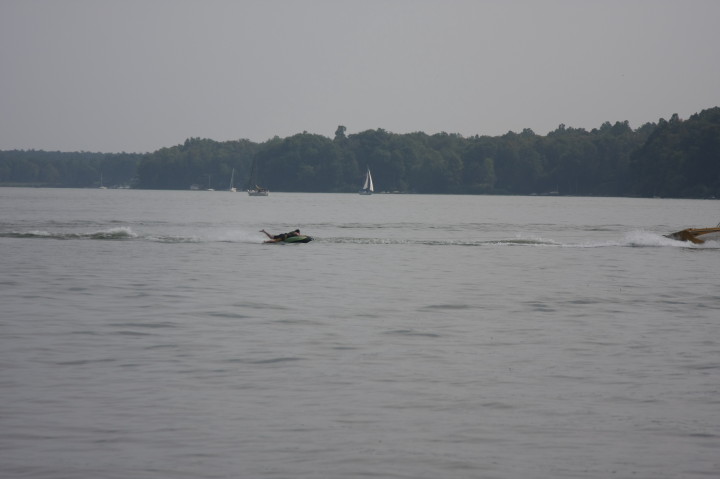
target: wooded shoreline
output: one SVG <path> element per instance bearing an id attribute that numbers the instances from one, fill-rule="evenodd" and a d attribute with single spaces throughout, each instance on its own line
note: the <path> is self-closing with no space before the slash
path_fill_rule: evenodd
<path id="1" fill-rule="evenodd" d="M 0 150 L 0 186 L 85 187 L 127 187 L 147 189 L 188 189 L 193 185 L 201 189 L 229 189 L 233 168 L 236 188 L 243 190 L 254 162 L 259 183 L 273 191 L 304 192 L 356 192 L 367 167 L 372 169 L 376 191 L 443 194 L 540 194 L 587 196 L 624 196 L 692 198 L 720 198 L 720 107 L 713 107 L 683 120 L 676 115 L 632 129 L 627 122 L 606 123 L 591 131 L 562 126 L 542 137 L 527 129 L 495 137 L 483 136 L 463 137 L 456 134 L 441 133 L 430 135 L 420 132 L 397 135 L 379 128 L 348 135 L 344 126 L 338 127 L 333 138 L 305 132 L 285 138 L 276 137 L 260 144 L 245 139 L 221 142 L 191 137 L 182 144 L 143 154 L 129 153 L 52 152 L 37 150 Z"/>

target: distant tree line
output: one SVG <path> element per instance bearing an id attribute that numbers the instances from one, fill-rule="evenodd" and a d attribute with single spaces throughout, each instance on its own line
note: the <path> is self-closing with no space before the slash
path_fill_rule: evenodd
<path id="1" fill-rule="evenodd" d="M 136 176 L 137 166 L 144 154 L 115 153 L 68 152 L 32 150 L 9 150 L 0 152 L 0 186 L 76 187 L 81 188 L 102 186 L 129 186 Z"/>
<path id="2" fill-rule="evenodd" d="M 0 185 L 22 185 L 85 187 L 98 186 L 101 175 L 106 186 L 123 185 L 149 189 L 230 188 L 231 177 L 238 188 L 246 188 L 254 165 L 258 184 L 274 191 L 319 192 L 353 192 L 358 190 L 366 167 L 372 169 L 376 191 L 451 194 L 546 194 L 603 196 L 720 197 L 720 107 L 714 107 L 682 120 L 675 115 L 668 121 L 661 119 L 632 130 L 627 122 L 606 123 L 590 131 L 562 126 L 544 136 L 537 135 L 530 129 L 495 137 L 477 136 L 466 138 L 456 134 L 443 133 L 428 135 L 424 133 L 395 134 L 379 129 L 347 135 L 345 126 L 338 126 L 333 138 L 305 132 L 285 138 L 276 137 L 263 143 L 246 140 L 219 142 L 208 139 L 190 138 L 182 144 L 146 154 L 67 153 L 34 151 L 0 151 Z"/>

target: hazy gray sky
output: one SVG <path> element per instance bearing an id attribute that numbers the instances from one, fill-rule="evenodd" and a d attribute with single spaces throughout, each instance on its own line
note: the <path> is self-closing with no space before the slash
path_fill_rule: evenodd
<path id="1" fill-rule="evenodd" d="M 720 0 L 496 0 L 0 0 L 0 149 L 38 149 L 67 151 L 144 152 L 178 144 L 193 136 L 221 141 L 245 138 L 258 142 L 306 131 L 332 137 L 338 125 L 346 125 L 348 134 L 379 127 L 397 133 L 421 131 L 493 136 L 529 128 L 542 135 L 562 124 L 591 130 L 606 121 L 629 121 L 632 128 L 678 113 L 681 118 L 720 104 Z"/>

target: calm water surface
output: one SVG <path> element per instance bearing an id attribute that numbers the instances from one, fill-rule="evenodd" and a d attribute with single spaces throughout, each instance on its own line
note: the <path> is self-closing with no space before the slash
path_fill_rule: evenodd
<path id="1" fill-rule="evenodd" d="M 720 219 L 719 201 L 610 198 L 281 194 L 252 198 L 241 193 L 0 188 L 0 478 L 293 478 L 667 478 L 720 476 L 720 244 L 690 245 L 666 239 L 661 235 L 691 226 L 714 226 Z M 316 240 L 303 245 L 265 245 L 260 229 L 281 233 L 299 227 Z"/>

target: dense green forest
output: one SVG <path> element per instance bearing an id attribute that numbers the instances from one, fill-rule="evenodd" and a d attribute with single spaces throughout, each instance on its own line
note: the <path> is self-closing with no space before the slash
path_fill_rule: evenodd
<path id="1" fill-rule="evenodd" d="M 395 134 L 379 128 L 348 135 L 344 126 L 338 126 L 333 138 L 304 132 L 285 138 L 276 137 L 263 143 L 246 140 L 219 142 L 208 139 L 192 138 L 179 145 L 144 154 L 69 153 L 36 151 L 0 151 L 0 185 L 88 187 L 121 185 L 148 189 L 229 188 L 233 169 L 235 186 L 245 188 L 254 165 L 258 183 L 274 191 L 319 192 L 356 192 L 367 167 L 372 170 L 377 191 L 419 193 L 484 194 L 548 194 L 602 196 L 649 196 L 701 198 L 720 197 L 720 107 L 714 107 L 682 120 L 677 115 L 632 129 L 627 122 L 606 123 L 590 131 L 561 125 L 545 136 L 537 135 L 530 129 L 495 137 L 483 136 L 466 137 L 445 133 L 430 135 L 423 133 Z"/>
<path id="2" fill-rule="evenodd" d="M 102 185 L 129 186 L 136 176 L 137 166 L 145 155 L 124 153 L 113 154 L 82 152 L 55 152 L 35 150 L 10 150 L 0 152 L 0 186 L 32 186 L 55 187 L 97 187 Z"/>

